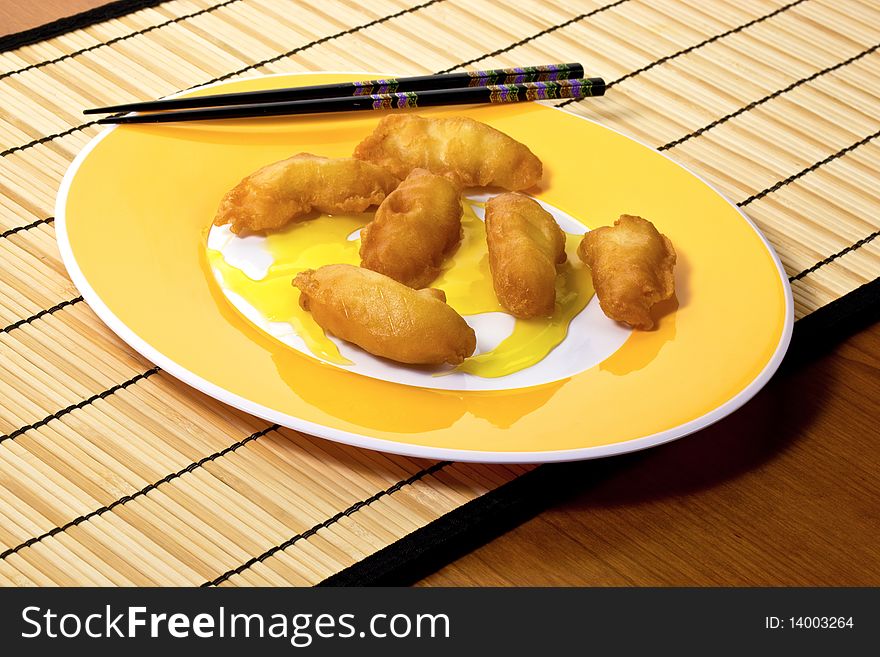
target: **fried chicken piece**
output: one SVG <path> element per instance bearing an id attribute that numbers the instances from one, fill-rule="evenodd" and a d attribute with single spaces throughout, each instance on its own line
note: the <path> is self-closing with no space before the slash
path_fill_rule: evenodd
<path id="1" fill-rule="evenodd" d="M 328 158 L 305 153 L 301 153 L 287 159 L 267 165 L 246 177 L 224 196 L 214 220 L 215 225 L 231 224 L 232 233 L 240 233 L 244 230 L 257 231 L 280 228 L 315 211 L 326 213 L 362 212 L 372 205 L 378 205 L 399 183 L 398 178 L 382 167 L 352 158 Z"/>
<path id="2" fill-rule="evenodd" d="M 358 159 L 372 162 L 387 168 L 401 178 L 416 168 L 425 168 L 436 174 L 458 177 L 463 186 L 498 186 L 511 190 L 526 189 L 538 183 L 542 175 L 542 163 L 526 146 L 490 126 L 466 117 L 436 118 L 424 118 L 411 114 L 391 114 L 381 119 L 375 131 L 355 148 L 354 155 Z"/>
<path id="3" fill-rule="evenodd" d="M 458 364 L 473 353 L 476 347 L 475 333 L 455 310 L 445 303 L 445 293 L 433 289 L 415 290 L 377 272 L 347 264 L 334 264 L 298 273 L 292 284 L 301 290 L 300 304 L 309 311 L 320 326 L 342 339 L 355 344 L 372 354 L 407 364 L 439 365 L 443 363 Z"/>
<path id="4" fill-rule="evenodd" d="M 486 206 L 486 228 L 490 268 L 497 298 L 505 309 L 518 318 L 531 318 L 552 315 L 555 309 L 557 264 L 565 263 L 565 236 L 553 217 L 535 201 L 527 196 L 516 193 L 505 193 L 490 199 Z"/>
<path id="5" fill-rule="evenodd" d="M 621 215 L 612 227 L 603 227 L 592 230 L 585 235 L 578 249 L 579 258 L 590 267 L 594 286 L 602 310 L 609 318 L 626 323 L 637 329 L 649 330 L 655 324 L 650 312 L 655 304 L 674 296 L 673 268 L 676 261 L 676 255 L 671 242 L 666 236 L 659 233 L 651 222 L 637 216 Z"/>
<path id="6" fill-rule="evenodd" d="M 463 213 L 459 188 L 442 176 L 435 175 L 424 169 L 415 169 L 380 205 L 373 220 L 361 232 L 361 266 L 384 274 L 404 284 L 417 289 L 428 286 L 437 276 L 444 257 L 453 251 L 461 240 L 461 218 Z"/>

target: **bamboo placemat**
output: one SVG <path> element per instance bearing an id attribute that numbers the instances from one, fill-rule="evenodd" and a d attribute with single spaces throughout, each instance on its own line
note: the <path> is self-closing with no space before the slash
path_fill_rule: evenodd
<path id="1" fill-rule="evenodd" d="M 225 0 L 173 0 L 0 54 L 0 158 L 0 515 L 0 584 L 79 585 L 274 585 L 318 583 L 403 538 L 520 476 L 530 467 L 435 463 L 350 448 L 278 428 L 205 397 L 151 365 L 115 337 L 83 303 L 60 262 L 51 215 L 60 179 L 73 157 L 100 128 L 80 115 L 81 108 L 160 96 L 208 82 L 255 74 L 320 70 L 392 70 L 409 74 L 554 61 L 580 61 L 610 82 L 605 99 L 560 104 L 659 148 L 698 172 L 746 210 L 773 243 L 791 277 L 798 319 L 876 279 L 880 270 L 880 188 L 877 171 L 880 164 L 880 6 L 873 0 L 720 1 L 676 0 L 559 1 L 431 0 L 417 4 L 401 0 Z"/>

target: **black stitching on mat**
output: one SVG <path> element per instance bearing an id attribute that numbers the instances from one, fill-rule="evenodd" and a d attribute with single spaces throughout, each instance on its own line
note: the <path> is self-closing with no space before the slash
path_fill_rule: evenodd
<path id="1" fill-rule="evenodd" d="M 6 238 L 16 233 L 29 230 L 43 224 L 46 224 L 54 222 L 54 217 L 50 217 L 41 219 L 25 225 L 14 227 L 5 231 L 0 234 L 0 238 Z"/>
<path id="2" fill-rule="evenodd" d="M 435 73 L 436 74 L 448 73 L 457 69 L 494 56 L 506 52 L 547 34 L 604 11 L 615 7 L 629 0 L 617 0 L 617 1 L 595 9 L 589 12 L 578 15 L 564 22 L 547 28 L 537 33 L 509 45 L 505 47 L 466 61 Z"/>
<path id="3" fill-rule="evenodd" d="M 99 399 L 103 399 L 115 393 L 155 374 L 160 371 L 158 367 L 154 367 L 146 371 L 138 374 L 124 382 L 113 386 L 105 390 L 77 403 L 64 408 L 37 421 L 31 424 L 23 426 L 6 435 L 0 435 L 0 443 L 5 441 L 14 439 L 23 434 L 29 430 L 38 428 L 47 424 L 54 419 L 59 419 L 65 415 L 91 404 Z"/>
<path id="4" fill-rule="evenodd" d="M 114 37 L 106 41 L 65 54 L 53 59 L 39 62 L 22 68 L 0 73 L 0 80 L 10 76 L 60 62 L 95 50 L 110 45 L 147 33 L 159 28 L 220 9 L 241 0 L 226 0 L 219 4 L 209 7 L 135 31 L 129 34 Z"/>
<path id="5" fill-rule="evenodd" d="M 813 171 L 848 153 L 880 136 L 880 130 L 875 132 L 813 164 L 765 189 L 750 196 L 736 205 L 742 207 L 771 193 Z"/>
<path id="6" fill-rule="evenodd" d="M 72 299 L 63 301 L 47 309 L 42 310 L 29 317 L 19 320 L 7 326 L 0 329 L 0 333 L 7 333 L 24 325 L 32 322 L 56 311 L 83 301 L 83 297 L 79 296 Z"/>
<path id="7" fill-rule="evenodd" d="M 62 137 L 67 136 L 75 132 L 97 124 L 97 119 L 73 127 L 61 132 L 51 134 L 18 146 L 11 147 L 1 152 L 0 157 L 5 157 L 13 153 L 38 145 L 49 142 Z"/>
<path id="8" fill-rule="evenodd" d="M 188 89 L 225 80 L 240 74 L 279 60 L 315 46 L 340 37 L 360 31 L 367 28 L 427 7 L 446 0 L 430 0 L 422 4 L 411 7 L 355 27 L 326 36 L 267 59 L 261 60 L 221 76 L 200 83 Z M 4 157 L 10 154 L 69 135 L 79 130 L 96 125 L 97 119 L 73 127 L 64 131 L 45 136 L 18 146 L 12 147 L 0 152 L 0 157 Z"/>
<path id="9" fill-rule="evenodd" d="M 880 48 L 880 43 L 875 45 L 847 59 L 818 71 L 791 84 L 746 105 L 690 133 L 661 146 L 656 149 L 662 151 L 672 148 L 717 126 L 783 94 L 788 92 L 805 83 L 850 64 Z"/>
<path id="10" fill-rule="evenodd" d="M 78 517 L 63 525 L 55 528 L 0 553 L 0 560 L 5 559 L 9 556 L 36 543 L 80 524 L 94 517 L 99 516 L 118 506 L 144 495 L 157 488 L 162 484 L 169 482 L 203 465 L 238 449 L 244 445 L 259 438 L 274 430 L 279 429 L 278 425 L 273 424 L 221 450 L 203 458 L 176 472 L 168 475 L 157 481 L 148 485 L 133 493 L 122 497 L 107 505 Z"/>
<path id="11" fill-rule="evenodd" d="M 390 495 L 399 490 L 406 485 L 410 485 L 428 475 L 437 472 L 452 463 L 448 461 L 441 461 L 421 470 L 404 480 L 399 481 L 388 488 L 352 505 L 344 510 L 303 532 L 295 535 L 280 544 L 273 547 L 259 555 L 250 559 L 241 565 L 224 573 L 213 580 L 203 583 L 202 587 L 216 586 L 232 576 L 241 572 L 283 550 L 300 540 L 307 539 L 317 533 L 320 529 L 328 527 L 336 523 L 344 517 L 349 516 L 360 509 L 371 504 L 385 496 Z"/>
<path id="12" fill-rule="evenodd" d="M 789 278 L 789 282 L 794 282 L 803 278 L 809 274 L 845 255 L 860 248 L 873 240 L 880 235 L 880 230 L 872 233 L 866 237 L 852 244 L 832 255 L 816 263 L 810 267 Z"/>
<path id="13" fill-rule="evenodd" d="M 636 76 L 670 60 L 693 51 L 720 39 L 739 32 L 752 26 L 784 12 L 793 7 L 804 2 L 806 0 L 794 0 L 794 1 L 782 6 L 767 14 L 752 20 L 679 51 L 661 58 L 629 73 L 610 83 L 606 86 L 610 87 L 629 78 Z"/>
<path id="14" fill-rule="evenodd" d="M 804 0 L 796 0 L 780 7 L 769 13 L 709 38 L 703 41 L 671 54 L 664 56 L 607 84 L 605 88 L 610 88 L 625 80 L 639 75 L 657 66 L 680 56 L 691 52 L 720 39 L 739 32 L 747 28 L 764 21 L 806 1 Z M 572 98 L 556 105 L 556 107 L 563 107 L 573 102 L 578 102 L 583 99 Z"/>
<path id="15" fill-rule="evenodd" d="M 321 38 L 283 53 L 251 64 L 223 75 L 195 85 L 189 89 L 225 80 L 240 74 L 280 60 L 326 42 L 385 22 L 409 13 L 415 12 L 446 0 L 429 0 L 429 1 L 368 22 Z"/>

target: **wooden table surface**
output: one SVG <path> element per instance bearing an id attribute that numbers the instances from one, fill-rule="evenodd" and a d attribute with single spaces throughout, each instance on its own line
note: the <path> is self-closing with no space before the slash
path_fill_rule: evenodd
<path id="1" fill-rule="evenodd" d="M 711 428 L 671 444 L 587 468 L 581 489 L 516 528 L 422 579 L 418 585 L 880 585 L 880 324 L 874 324 L 807 361 L 782 370 L 760 394 L 739 411 Z M 103 0 L 43 0 L 37 3 L 0 0 L 0 37 L 104 4 Z M 589 475 L 594 470 L 603 474 L 596 480 Z"/>

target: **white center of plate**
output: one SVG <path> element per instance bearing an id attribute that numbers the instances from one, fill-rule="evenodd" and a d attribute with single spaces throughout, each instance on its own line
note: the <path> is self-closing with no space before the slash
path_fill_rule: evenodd
<path id="1" fill-rule="evenodd" d="M 631 334 L 630 329 L 606 317 L 599 306 L 598 299 L 594 296 L 583 310 L 571 321 L 566 338 L 543 359 L 530 367 L 502 377 L 487 378 L 453 370 L 450 366 L 430 368 L 408 366 L 371 355 L 358 347 L 329 334 L 329 338 L 337 345 L 342 356 L 352 361 L 352 365 L 327 364 L 366 376 L 400 384 L 443 390 L 474 391 L 507 390 L 547 384 L 573 376 L 600 363 L 619 349 Z M 227 226 L 213 226 L 208 236 L 207 247 L 220 252 L 227 264 L 237 268 L 253 279 L 263 278 L 273 262 L 273 257 L 265 247 L 265 238 L 255 235 L 240 237 L 232 233 Z M 258 329 L 308 357 L 326 362 L 316 357 L 288 323 L 269 320 L 241 296 L 224 287 L 221 273 L 214 268 L 215 279 L 229 302 Z M 515 318 L 505 313 L 493 312 L 464 316 L 465 321 L 475 330 L 477 338 L 476 355 L 493 349 L 512 332 Z M 586 233 L 586 227 L 568 214 L 539 199 L 535 199 L 553 216 L 564 231 L 577 234 Z M 471 200 L 481 202 L 487 201 L 490 195 L 468 195 Z M 478 215 L 483 218 L 482 208 L 474 208 Z M 296 295 L 297 290 L 291 286 L 291 293 Z"/>

